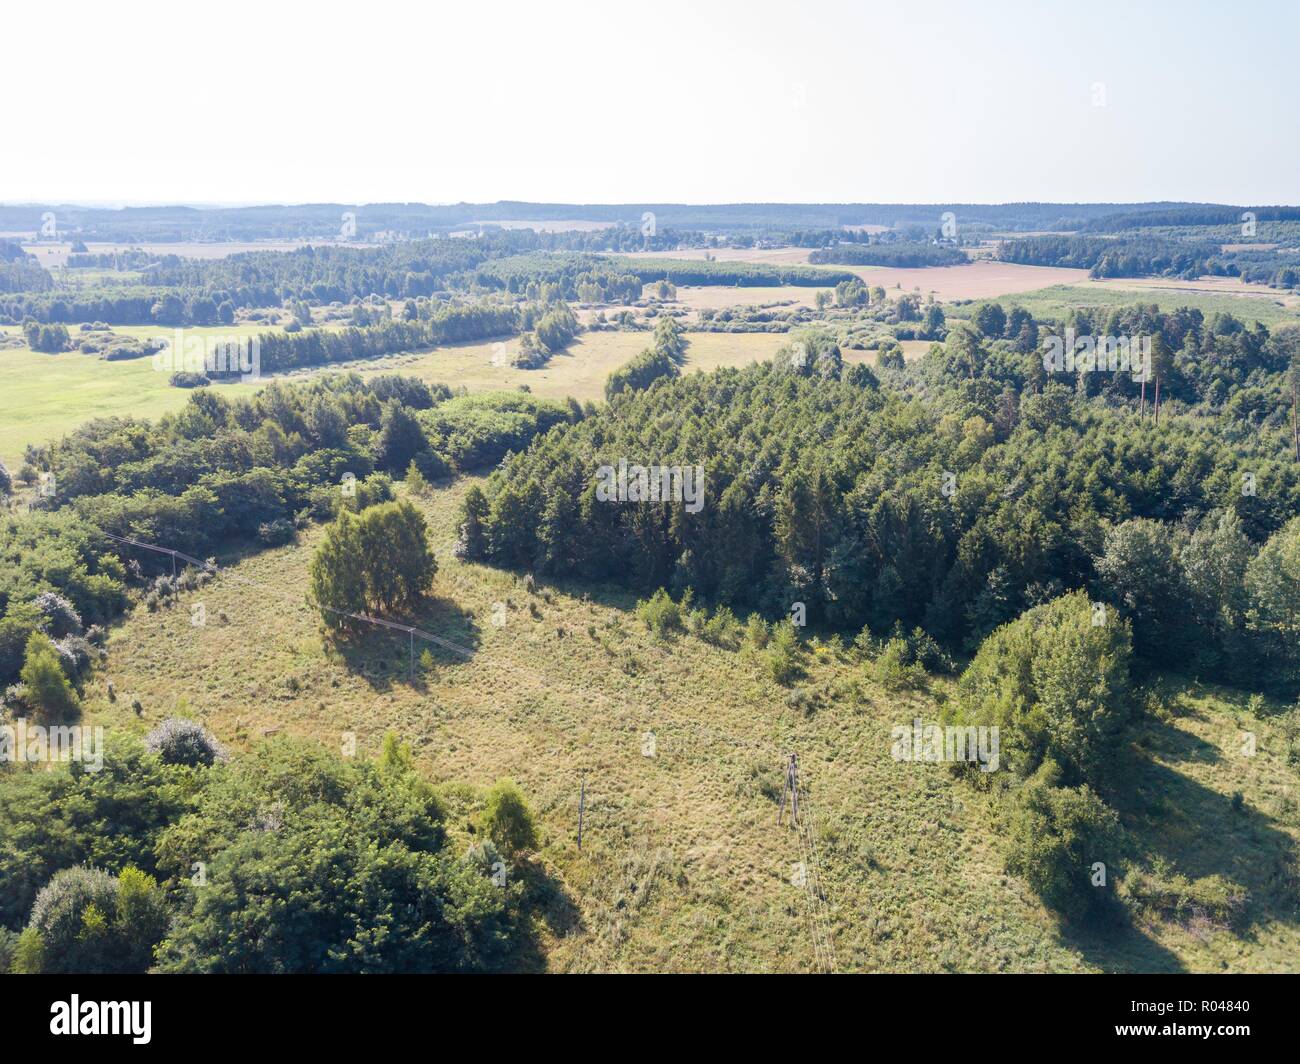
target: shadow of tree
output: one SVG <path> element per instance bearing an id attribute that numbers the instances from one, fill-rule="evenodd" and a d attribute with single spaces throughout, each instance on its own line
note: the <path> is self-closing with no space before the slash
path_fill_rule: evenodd
<path id="1" fill-rule="evenodd" d="M 565 888 L 561 880 L 548 872 L 540 862 L 533 862 L 528 867 L 526 874 L 529 897 L 551 933 L 558 937 L 576 933 L 585 929 L 581 910 Z"/>
<path id="2" fill-rule="evenodd" d="M 1211 764 L 1222 761 L 1222 753 L 1218 747 L 1187 730 L 1170 725 L 1159 728 L 1146 728 L 1140 737 L 1143 747 L 1150 753 L 1169 761 Z M 1203 719 L 1203 713 L 1190 712 L 1184 715 Z"/>
<path id="3" fill-rule="evenodd" d="M 450 646 L 415 635 L 377 625 L 364 627 L 335 636 L 331 645 L 349 671 L 364 678 L 375 692 L 384 692 L 400 684 L 424 688 L 424 660 L 431 659 L 436 667 L 454 666 L 470 660 L 481 643 L 480 630 L 472 615 L 451 599 L 443 597 L 429 597 L 407 616 L 382 618 L 395 624 L 408 625 L 446 641 Z"/>
<path id="4" fill-rule="evenodd" d="M 1060 926 L 1059 934 L 1063 944 L 1077 952 L 1088 962 L 1109 973 L 1148 974 L 1179 974 L 1188 971 L 1181 959 L 1135 924 L 1124 909 L 1117 905 L 1105 916 L 1085 924 Z"/>
<path id="5" fill-rule="evenodd" d="M 1245 889 L 1247 902 L 1232 924 L 1232 934 L 1245 941 L 1256 940 L 1258 927 L 1276 922 L 1295 925 L 1300 914 L 1300 883 L 1295 842 L 1273 819 L 1243 801 L 1224 794 L 1153 758 L 1134 757 L 1123 766 L 1123 784 L 1108 796 L 1131 840 L 1130 868 L 1162 864 L 1172 873 L 1194 880 L 1217 875 Z M 1109 971 L 1174 972 L 1186 970 L 1181 961 L 1134 923 L 1128 913 L 1117 906 L 1107 922 L 1063 930 L 1062 937 L 1085 957 Z M 1149 721 L 1138 734 L 1143 748 L 1170 762 L 1205 765 L 1224 761 L 1224 754 L 1212 744 L 1170 723 Z"/>
<path id="6" fill-rule="evenodd" d="M 546 971 L 547 961 L 542 939 L 543 927 L 551 936 L 562 937 L 585 930 L 581 911 L 558 877 L 550 873 L 542 862 L 536 859 L 515 864 L 516 873 L 524 884 L 524 911 L 514 948 L 490 966 L 490 971 L 538 973 Z"/>
<path id="7" fill-rule="evenodd" d="M 635 607 L 638 600 L 649 596 L 654 589 L 645 590 L 641 592 L 619 588 L 609 583 L 593 583 L 570 578 L 545 579 L 538 577 L 537 588 L 547 588 L 569 597 L 629 614 Z"/>

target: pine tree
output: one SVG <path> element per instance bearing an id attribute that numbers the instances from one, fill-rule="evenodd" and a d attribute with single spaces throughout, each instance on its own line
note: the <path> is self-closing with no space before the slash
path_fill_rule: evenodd
<path id="1" fill-rule="evenodd" d="M 432 488 L 429 482 L 421 472 L 413 459 L 406 470 L 406 485 L 409 492 L 418 497 L 423 497 L 431 494 Z"/>
<path id="2" fill-rule="evenodd" d="M 460 535 L 456 545 L 456 556 L 469 560 L 479 560 L 485 556 L 486 540 L 485 524 L 489 516 L 490 508 L 485 495 L 481 488 L 476 484 L 468 488 L 462 504 L 462 519 Z"/>
<path id="3" fill-rule="evenodd" d="M 421 426 L 409 409 L 396 400 L 385 406 L 376 443 L 375 462 L 379 468 L 394 471 L 405 470 L 415 455 L 428 448 L 428 444 Z"/>
<path id="4" fill-rule="evenodd" d="M 366 605 L 366 584 L 361 562 L 359 517 L 344 509 L 327 530 L 310 566 L 310 586 L 312 599 L 321 610 L 324 623 L 331 629 L 341 630 L 353 627 L 358 623 L 345 615 L 364 612 Z"/>
<path id="5" fill-rule="evenodd" d="M 1295 459 L 1300 462 L 1300 351 L 1293 358 L 1288 368 L 1287 379 L 1291 393 L 1293 446 Z"/>
<path id="6" fill-rule="evenodd" d="M 41 722 L 60 723 L 75 719 L 80 711 L 80 702 L 65 673 L 57 651 L 47 636 L 39 632 L 32 632 L 26 647 L 25 661 L 19 677 L 26 688 L 25 699 L 34 709 Z"/>
<path id="7" fill-rule="evenodd" d="M 1166 382 L 1173 366 L 1172 353 L 1161 335 L 1157 332 L 1152 340 L 1151 361 L 1151 374 L 1155 381 L 1154 414 L 1155 423 L 1159 424 L 1161 385 Z"/>

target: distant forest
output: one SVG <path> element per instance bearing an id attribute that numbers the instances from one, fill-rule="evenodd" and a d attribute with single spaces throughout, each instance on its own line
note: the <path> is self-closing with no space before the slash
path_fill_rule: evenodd
<path id="1" fill-rule="evenodd" d="M 1240 277 L 1244 280 L 1280 288 L 1293 288 L 1300 284 L 1300 249 L 1277 249 L 1225 251 L 1218 245 L 1190 238 L 1186 240 L 1092 236 L 1053 235 L 1029 237 L 1007 241 L 998 248 L 997 255 L 1000 260 L 1024 264 L 1088 269 L 1093 277 L 1135 277 L 1155 275 L 1193 279 L 1204 275 Z"/>
<path id="2" fill-rule="evenodd" d="M 1246 209 L 1224 205 L 1163 202 L 1104 204 L 1021 203 L 1017 204 L 739 204 L 693 205 L 662 203 L 628 204 L 551 204 L 504 201 L 494 203 L 441 205 L 407 204 L 327 204 L 200 208 L 184 206 L 98 208 L 51 204 L 0 205 L 0 231 L 39 231 L 45 213 L 54 213 L 60 229 L 77 232 L 82 240 L 116 242 L 322 238 L 338 236 L 344 212 L 355 214 L 356 236 L 360 240 L 384 231 L 421 236 L 485 222 L 579 220 L 629 226 L 636 232 L 646 212 L 654 214 L 657 228 L 702 229 L 724 232 L 771 228 L 838 228 L 848 225 L 903 226 L 916 223 L 933 228 L 944 212 L 952 212 L 962 224 L 982 224 L 1013 231 L 1076 229 L 1116 215 L 1162 215 L 1197 209 L 1222 217 Z"/>
<path id="3" fill-rule="evenodd" d="M 92 320 L 112 324 L 212 325 L 232 322 L 235 309 L 280 306 L 287 302 L 345 303 L 377 295 L 397 300 L 494 292 L 547 301 L 560 298 L 601 301 L 607 298 L 639 298 L 641 285 L 666 280 L 671 283 L 766 287 L 787 285 L 830 286 L 853 279 L 852 273 L 800 265 L 638 258 L 578 253 L 532 254 L 535 233 L 509 233 L 474 241 L 427 239 L 370 247 L 308 246 L 291 251 L 248 251 L 220 259 L 192 259 L 164 255 L 139 272 L 139 283 L 53 291 L 49 274 L 28 254 L 1 265 L 27 290 L 6 292 L 0 272 L 0 323 L 40 322 L 73 324 Z"/>

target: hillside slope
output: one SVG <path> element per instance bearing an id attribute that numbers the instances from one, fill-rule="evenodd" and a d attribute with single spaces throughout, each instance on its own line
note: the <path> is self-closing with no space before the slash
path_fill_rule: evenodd
<path id="1" fill-rule="evenodd" d="M 458 783 L 511 775 L 525 788 L 545 828 L 540 859 L 558 885 L 539 933 L 546 958 L 524 961 L 554 970 L 955 971 L 1295 970 L 1300 964 L 1300 928 L 1274 896 L 1273 867 L 1300 834 L 1295 771 L 1284 763 L 1279 730 L 1216 693 L 1170 686 L 1167 719 L 1137 737 L 1147 754 L 1134 808 L 1121 811 L 1144 847 L 1192 877 L 1221 871 L 1252 891 L 1249 924 L 1235 932 L 1173 919 L 1146 927 L 1076 934 L 1047 912 L 1024 884 L 1005 874 L 991 799 L 951 776 L 943 765 L 899 764 L 890 758 L 890 728 L 919 717 L 932 722 L 951 683 L 933 678 L 928 693 L 890 693 L 871 680 L 871 667 L 835 646 L 812 644 L 799 698 L 773 682 L 751 652 L 718 649 L 688 634 L 657 642 L 631 612 L 632 599 L 596 589 L 535 587 L 511 574 L 457 561 L 451 555 L 456 507 L 470 480 L 419 502 L 429 517 L 440 566 L 433 602 L 416 623 L 467 648 L 469 659 L 442 650 L 410 680 L 407 638 L 376 635 L 342 654 L 327 649 L 303 591 L 317 528 L 292 545 L 239 561 L 216 581 L 154 614 L 139 608 L 112 632 L 107 662 L 87 689 L 86 720 L 140 733 L 174 712 L 199 718 L 236 750 L 292 733 L 338 748 L 355 732 L 358 754 L 374 754 L 389 729 L 411 744 L 422 767 L 448 786 L 463 834 L 476 793 Z M 807 834 L 775 824 L 785 757 L 799 755 Z M 1259 753 L 1247 762 L 1235 756 L 1242 729 L 1257 732 Z M 585 778 L 586 804 L 582 851 L 576 845 L 579 796 Z M 207 624 L 192 625 L 192 606 L 202 601 Z"/>

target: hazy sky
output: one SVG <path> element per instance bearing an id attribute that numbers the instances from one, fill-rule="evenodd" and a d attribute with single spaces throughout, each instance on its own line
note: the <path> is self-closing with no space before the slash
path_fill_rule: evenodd
<path id="1" fill-rule="evenodd" d="M 1300 202 L 1300 1 L 1038 2 L 664 2 L 366 2 L 299 4 L 65 3 L 6 6 L 0 85 L 8 122 L 0 164 L 0 201 L 240 202 L 534 200 L 573 202 L 871 201 L 937 202 L 1201 200 L 1241 204 Z"/>

